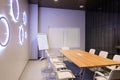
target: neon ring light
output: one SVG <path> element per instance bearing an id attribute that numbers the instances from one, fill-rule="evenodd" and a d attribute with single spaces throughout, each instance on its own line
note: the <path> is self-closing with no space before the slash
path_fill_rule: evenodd
<path id="1" fill-rule="evenodd" d="M 18 0 L 11 0 L 11 15 L 14 21 L 15 21 L 16 23 L 19 18 L 19 4 Z"/>
<path id="2" fill-rule="evenodd" d="M 10 31 L 8 22 L 6 18 L 4 17 L 0 17 L 0 45 L 3 47 L 5 47 L 8 43 L 10 35 Z"/>
<path id="3" fill-rule="evenodd" d="M 27 16 L 25 10 L 23 13 L 23 24 L 26 25 L 27 21 Z"/>
<path id="4" fill-rule="evenodd" d="M 19 28 L 19 41 L 21 45 L 23 44 L 25 35 L 24 32 L 24 30 L 22 24 Z"/>
<path id="5" fill-rule="evenodd" d="M 25 37 L 27 40 L 27 32 L 25 30 Z"/>

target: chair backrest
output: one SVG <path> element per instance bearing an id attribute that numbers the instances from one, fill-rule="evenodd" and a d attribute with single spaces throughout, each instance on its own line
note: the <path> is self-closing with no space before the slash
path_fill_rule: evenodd
<path id="1" fill-rule="evenodd" d="M 65 50 L 69 50 L 71 48 L 67 47 L 63 47 L 60 49 Z"/>
<path id="2" fill-rule="evenodd" d="M 107 58 L 108 54 L 108 52 L 106 51 L 100 51 L 99 56 L 106 58 Z"/>
<path id="3" fill-rule="evenodd" d="M 108 80 L 120 80 L 120 69 L 115 69 L 111 71 L 109 75 Z"/>
<path id="4" fill-rule="evenodd" d="M 120 55 L 114 55 L 113 60 L 116 61 L 120 62 Z"/>
<path id="5" fill-rule="evenodd" d="M 95 51 L 95 49 L 91 49 L 90 48 L 89 53 L 94 54 L 95 54 L 96 49 Z"/>

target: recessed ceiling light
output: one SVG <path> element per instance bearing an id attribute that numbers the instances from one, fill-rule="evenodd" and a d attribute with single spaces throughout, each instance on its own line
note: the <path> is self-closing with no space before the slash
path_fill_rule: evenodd
<path id="1" fill-rule="evenodd" d="M 84 8 L 84 5 L 80 5 L 80 8 Z"/>
<path id="2" fill-rule="evenodd" d="M 56 2 L 59 0 L 54 0 Z"/>

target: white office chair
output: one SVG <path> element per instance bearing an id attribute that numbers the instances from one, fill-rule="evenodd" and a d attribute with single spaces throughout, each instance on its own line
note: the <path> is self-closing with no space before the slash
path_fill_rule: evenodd
<path id="1" fill-rule="evenodd" d="M 104 51 L 100 51 L 99 56 L 104 57 L 102 58 L 107 58 L 108 54 L 108 52 Z M 100 67 L 92 67 L 94 68 L 90 68 L 88 69 L 94 72 L 97 71 L 102 71 L 104 70 Z"/>
<path id="2" fill-rule="evenodd" d="M 70 50 L 70 48 L 68 47 L 62 47 L 61 50 Z M 65 55 L 62 55 L 63 59 L 63 61 L 71 61 L 69 60 L 65 57 L 63 56 Z"/>
<path id="3" fill-rule="evenodd" d="M 110 70 L 116 69 L 116 68 L 120 66 L 117 65 L 113 65 L 109 66 L 106 66 L 104 67 Z M 114 55 L 113 60 L 116 61 L 120 62 L 120 55 Z"/>
<path id="4" fill-rule="evenodd" d="M 75 77 L 71 71 L 69 70 L 61 70 L 56 72 L 57 74 L 57 80 L 67 80 L 71 79 L 71 80 L 75 78 Z"/>
<path id="5" fill-rule="evenodd" d="M 67 69 L 66 65 L 58 59 L 56 58 L 51 58 L 50 60 L 50 64 L 51 62 L 53 69 L 54 67 L 54 71 L 56 71 L 60 69 Z"/>
<path id="6" fill-rule="evenodd" d="M 99 56 L 104 57 L 102 58 L 107 58 L 107 57 L 109 53 L 106 51 L 100 51 Z M 99 71 L 103 71 L 104 70 L 100 67 L 99 67 L 95 70 Z"/>
<path id="7" fill-rule="evenodd" d="M 67 47 L 63 47 L 60 49 L 65 50 L 69 50 L 71 48 Z"/>
<path id="8" fill-rule="evenodd" d="M 61 56 L 63 61 L 68 61 L 68 59 L 63 56 L 65 55 L 61 54 L 59 55 Z M 68 47 L 61 47 L 61 50 L 70 50 L 70 48 Z"/>
<path id="9" fill-rule="evenodd" d="M 48 52 L 47 57 L 48 61 L 51 67 L 52 66 L 54 65 L 56 67 L 61 66 L 62 66 L 66 67 L 64 63 L 56 56 L 52 55 L 48 55 L 50 54 Z M 58 65 L 59 66 L 57 66 L 57 65 Z"/>
<path id="10" fill-rule="evenodd" d="M 95 51 L 95 49 L 91 49 L 90 48 L 89 53 L 94 54 L 95 54 L 96 49 Z"/>
<path id="11" fill-rule="evenodd" d="M 48 64 L 49 68 L 50 68 L 54 71 L 49 72 L 51 71 L 47 72 L 46 71 L 46 76 L 47 74 L 46 79 L 48 78 L 48 79 L 52 76 L 53 79 L 56 80 L 56 75 L 57 71 L 62 70 L 60 69 L 64 70 L 65 69 L 66 71 L 67 68 L 65 64 L 60 60 L 59 59 L 57 56 L 51 55 L 48 53 L 47 54 L 47 58 L 49 65 Z"/>
<path id="12" fill-rule="evenodd" d="M 66 66 L 57 56 L 51 55 L 48 53 L 47 56 L 48 61 L 50 65 L 54 70 L 55 71 L 59 70 L 60 69 L 66 69 L 67 67 Z"/>
<path id="13" fill-rule="evenodd" d="M 68 70 L 65 64 L 56 57 L 57 58 L 53 57 L 55 58 L 51 57 L 50 60 L 51 65 L 54 71 L 57 75 L 58 80 L 63 80 L 70 79 L 74 79 L 75 77 L 70 70 Z"/>
<path id="14" fill-rule="evenodd" d="M 95 80 L 120 80 L 120 69 L 113 69 L 115 70 L 111 70 L 111 72 L 107 74 L 98 72 L 95 72 L 94 79 Z"/>
<path id="15" fill-rule="evenodd" d="M 104 57 L 102 58 L 107 58 L 108 54 L 108 52 L 106 51 L 100 51 L 99 56 Z"/>
<path id="16" fill-rule="evenodd" d="M 45 51 L 46 53 L 47 64 L 45 68 L 42 72 L 46 74 L 43 75 L 44 80 L 54 79 L 55 80 L 56 79 L 54 70 L 53 69 L 50 62 L 50 55 L 52 57 L 56 57 L 53 55 L 51 55 L 47 50 Z M 55 61 L 57 61 L 56 59 Z"/>
<path id="17" fill-rule="evenodd" d="M 67 69 L 66 65 L 60 60 L 57 56 L 51 55 L 47 52 L 47 58 L 50 65 L 53 69 L 53 72 L 52 71 L 49 75 L 52 76 L 50 74 L 52 73 L 54 73 L 55 78 L 54 79 L 54 80 L 58 79 L 56 80 L 63 80 L 74 79 L 75 77 L 71 71 Z M 48 80 L 49 80 L 49 79 L 48 78 Z"/>

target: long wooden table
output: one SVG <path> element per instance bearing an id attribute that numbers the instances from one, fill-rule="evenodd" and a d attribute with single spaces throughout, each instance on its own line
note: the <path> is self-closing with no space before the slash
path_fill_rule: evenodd
<path id="1" fill-rule="evenodd" d="M 61 53 L 66 57 L 69 59 L 75 64 L 79 67 L 81 68 L 94 67 L 102 66 L 113 65 L 120 65 L 120 62 L 114 61 L 110 59 L 101 57 L 97 55 L 93 54 L 80 50 L 59 50 L 60 52 Z"/>

